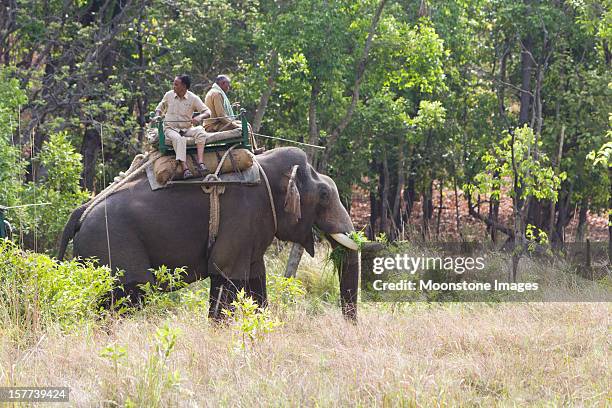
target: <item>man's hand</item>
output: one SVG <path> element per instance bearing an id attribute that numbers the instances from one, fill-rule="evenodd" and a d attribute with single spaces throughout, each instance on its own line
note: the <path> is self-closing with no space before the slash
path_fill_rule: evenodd
<path id="1" fill-rule="evenodd" d="M 210 117 L 210 110 L 205 110 L 207 111 L 204 111 L 200 114 L 192 119 L 192 124 L 195 126 L 200 125 L 204 119 L 206 119 Z"/>
<path id="2" fill-rule="evenodd" d="M 155 115 L 152 119 L 151 117 L 151 122 L 156 122 L 160 120 L 161 118 L 161 111 L 157 110 L 156 112 L 155 110 Z"/>

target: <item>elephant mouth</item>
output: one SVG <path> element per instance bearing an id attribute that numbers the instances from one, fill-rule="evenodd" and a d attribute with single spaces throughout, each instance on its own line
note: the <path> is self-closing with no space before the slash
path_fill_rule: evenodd
<path id="1" fill-rule="evenodd" d="M 349 249 L 354 251 L 358 251 L 359 249 L 357 243 L 350 238 L 347 233 L 332 233 L 330 234 L 329 234 L 333 239 L 341 245 Z"/>

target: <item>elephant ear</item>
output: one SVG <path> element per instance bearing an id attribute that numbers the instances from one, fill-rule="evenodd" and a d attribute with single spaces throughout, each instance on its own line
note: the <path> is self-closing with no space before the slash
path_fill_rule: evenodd
<path id="1" fill-rule="evenodd" d="M 291 214 L 295 217 L 295 224 L 301 219 L 301 210 L 300 193 L 297 187 L 296 180 L 297 171 L 300 165 L 294 165 L 290 175 L 285 198 L 284 207 L 285 211 Z"/>

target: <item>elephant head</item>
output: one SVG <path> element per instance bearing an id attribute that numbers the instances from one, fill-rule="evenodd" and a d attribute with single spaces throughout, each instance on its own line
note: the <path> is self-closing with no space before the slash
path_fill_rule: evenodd
<path id="1" fill-rule="evenodd" d="M 296 148 L 282 148 L 273 150 L 258 157 L 267 174 L 276 181 L 271 183 L 277 211 L 278 225 L 276 236 L 281 240 L 296 242 L 302 245 L 310 255 L 314 256 L 313 226 L 328 238 L 334 248 L 341 245 L 348 249 L 340 271 L 340 287 L 343 311 L 347 317 L 355 317 L 359 274 L 357 246 L 347 235 L 355 230 L 349 215 L 341 202 L 336 185 L 330 177 L 319 173 L 308 163 L 304 152 Z"/>

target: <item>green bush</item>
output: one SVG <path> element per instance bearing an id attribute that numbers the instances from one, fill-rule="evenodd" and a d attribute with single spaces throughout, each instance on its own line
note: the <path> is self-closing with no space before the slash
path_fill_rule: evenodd
<path id="1" fill-rule="evenodd" d="M 29 248 L 50 253 L 55 251 L 58 238 L 71 211 L 89 198 L 89 193 L 81 188 L 79 182 L 82 169 L 82 157 L 71 144 L 65 132 L 51 134 L 43 145 L 39 154 L 32 158 L 33 162 L 39 164 L 40 174 L 35 175 L 35 182 L 24 182 L 28 162 L 22 155 L 19 137 L 16 133 L 18 129 L 19 107 L 28 101 L 24 91 L 20 89 L 19 81 L 11 77 L 8 69 L 0 69 L 0 204 L 11 207 L 27 204 L 50 203 L 49 205 L 7 210 L 6 217 L 24 240 L 23 244 Z"/>
<path id="2" fill-rule="evenodd" d="M 97 266 L 93 261 L 80 262 L 76 260 L 60 262 L 46 255 L 20 250 L 12 241 L 2 240 L 0 244 L 0 321 L 5 322 L 3 330 L 13 330 L 17 336 L 36 332 L 50 325 L 59 325 L 63 330 L 68 330 L 88 320 L 94 319 L 100 316 L 103 304 L 117 283 L 117 278 L 111 275 L 110 268 Z"/>
<path id="3" fill-rule="evenodd" d="M 208 303 L 208 281 L 202 281 L 190 285 L 183 280 L 187 274 L 185 267 L 171 269 L 163 265 L 160 268 L 148 270 L 155 278 L 154 283 L 148 282 L 139 286 L 143 293 L 142 301 L 144 306 L 143 312 L 156 314 L 173 313 L 178 309 L 187 310 L 195 314 L 203 314 L 207 313 Z"/>
<path id="4" fill-rule="evenodd" d="M 289 277 L 289 278 L 273 273 L 269 273 L 267 276 L 267 286 L 269 303 L 276 305 L 281 308 L 290 305 L 296 304 L 298 300 L 304 298 L 306 291 L 302 282 L 298 279 L 294 277 Z"/>
<path id="5" fill-rule="evenodd" d="M 246 295 L 243 288 L 237 294 L 236 298 L 231 305 L 233 310 L 224 309 L 223 312 L 229 319 L 230 326 L 233 330 L 233 333 L 239 337 L 238 341 L 234 340 L 234 344 L 238 347 L 235 349 L 244 351 L 255 346 L 256 342 L 261 341 L 267 334 L 272 332 L 278 327 L 282 325 L 282 322 L 272 316 L 270 309 L 261 309 L 252 297 Z"/>

